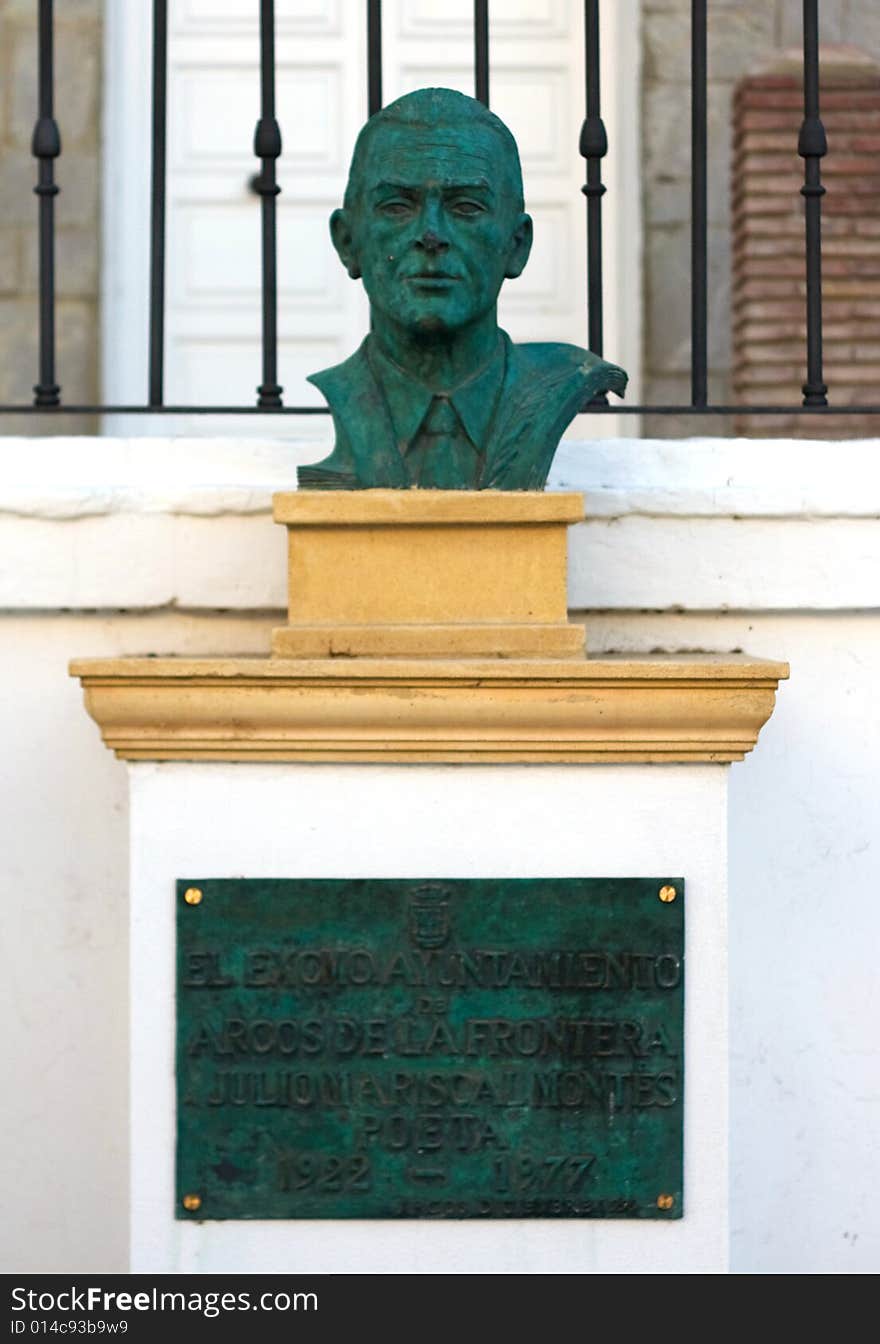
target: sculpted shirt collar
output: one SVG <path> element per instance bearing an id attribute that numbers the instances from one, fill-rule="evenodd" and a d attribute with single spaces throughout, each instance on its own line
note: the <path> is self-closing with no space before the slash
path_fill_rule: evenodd
<path id="1" fill-rule="evenodd" d="M 478 370 L 452 389 L 432 389 L 412 377 L 383 353 L 374 338 L 369 337 L 365 343 L 367 355 L 376 380 L 384 391 L 398 446 L 403 454 L 413 444 L 435 396 L 448 397 L 473 445 L 482 452 L 506 370 L 507 338 L 500 330 L 496 346 L 491 358 Z"/>

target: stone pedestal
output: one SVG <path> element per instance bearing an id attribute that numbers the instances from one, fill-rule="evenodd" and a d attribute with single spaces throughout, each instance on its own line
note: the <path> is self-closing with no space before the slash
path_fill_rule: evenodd
<path id="1" fill-rule="evenodd" d="M 786 665 L 740 657 L 583 659 L 581 628 L 568 624 L 565 609 L 565 527 L 581 513 L 580 496 L 368 492 L 351 495 L 281 495 L 275 513 L 290 533 L 290 623 L 273 634 L 273 657 L 244 659 L 134 658 L 73 663 L 106 743 L 131 764 L 132 921 L 131 1074 L 132 1270 L 154 1272 L 720 1273 L 727 1269 L 726 766 L 753 748 Z M 673 1220 L 630 1219 L 345 1221 L 182 1221 L 175 1216 L 174 1147 L 175 881 L 182 878 L 653 877 L 678 872 L 686 881 L 684 1217 Z"/>
<path id="2" fill-rule="evenodd" d="M 584 630 L 566 620 L 566 526 L 584 519 L 582 495 L 545 493 L 370 490 L 351 492 L 299 492 L 275 496 L 274 518 L 287 526 L 289 558 L 289 624 L 273 632 L 272 653 L 278 656 L 304 658 L 335 656 L 426 657 L 575 657 L 584 653 Z"/>
<path id="3" fill-rule="evenodd" d="M 728 767 L 721 765 L 359 765 L 247 764 L 203 761 L 131 764 L 131 1269 L 149 1273 L 244 1272 L 407 1273 L 724 1273 L 728 1264 L 726 814 Z M 563 1219 L 184 1222 L 175 1218 L 174 1147 L 175 879 L 206 877 L 428 877 L 653 876 L 659 871 L 686 875 L 685 1000 L 684 1216 L 676 1221 Z"/>

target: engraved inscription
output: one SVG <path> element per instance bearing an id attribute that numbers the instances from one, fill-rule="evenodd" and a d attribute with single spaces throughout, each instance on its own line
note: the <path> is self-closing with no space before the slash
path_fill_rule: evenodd
<path id="1" fill-rule="evenodd" d="M 683 899 L 666 905 L 656 900 L 663 879 L 563 879 L 443 882 L 198 880 L 204 898 L 196 908 L 178 900 L 178 1187 L 202 1194 L 199 1217 L 677 1217 L 681 1210 Z M 657 1210 L 660 1190 L 678 1192 L 671 1212 Z"/>
<path id="2" fill-rule="evenodd" d="M 369 1162 L 362 1154 L 350 1157 L 331 1154 L 316 1154 L 306 1151 L 296 1152 L 283 1152 L 279 1155 L 278 1178 L 278 1189 L 283 1192 L 312 1188 L 334 1192 L 345 1190 L 370 1190 L 371 1167 Z"/>

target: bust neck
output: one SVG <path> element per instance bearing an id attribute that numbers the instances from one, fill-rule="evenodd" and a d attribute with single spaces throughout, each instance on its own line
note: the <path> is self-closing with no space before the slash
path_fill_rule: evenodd
<path id="1" fill-rule="evenodd" d="M 498 344 L 498 331 L 495 307 L 473 323 L 443 337 L 434 332 L 420 337 L 383 316 L 381 321 L 375 320 L 371 335 L 384 355 L 411 377 L 435 392 L 449 391 L 471 377 L 494 357 Z"/>

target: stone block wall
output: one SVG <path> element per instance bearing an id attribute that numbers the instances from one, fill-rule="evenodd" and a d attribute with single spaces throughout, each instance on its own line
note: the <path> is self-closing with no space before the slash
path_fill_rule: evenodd
<path id="1" fill-rule="evenodd" d="M 55 115 L 61 132 L 62 154 L 56 161 L 56 181 L 60 189 L 56 202 L 56 375 L 65 401 L 95 403 L 99 394 L 99 314 L 98 301 L 100 242 L 99 159 L 100 151 L 102 0 L 63 0 L 55 6 Z M 37 6 L 34 0 L 0 0 L 0 404 L 30 404 L 38 374 L 38 266 L 37 233 L 38 199 L 33 193 L 38 166 L 31 154 L 31 138 L 37 111 Z M 81 416 L 0 416 L 0 434 L 95 433 L 95 422 Z"/>
<path id="2" fill-rule="evenodd" d="M 690 0 L 642 0 L 642 107 L 644 182 L 644 400 L 646 404 L 687 404 L 690 394 Z M 714 403 L 732 400 L 731 233 L 731 159 L 733 140 L 733 95 L 739 82 L 792 49 L 797 53 L 802 45 L 802 5 L 796 0 L 708 0 L 708 139 L 709 397 Z M 821 0 L 820 9 L 820 43 L 849 45 L 876 62 L 880 60 L 880 7 L 875 0 Z M 649 436 L 676 437 L 735 432 L 735 427 L 720 417 L 647 416 L 643 432 Z M 761 434 L 774 432 L 766 418 Z"/>

